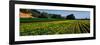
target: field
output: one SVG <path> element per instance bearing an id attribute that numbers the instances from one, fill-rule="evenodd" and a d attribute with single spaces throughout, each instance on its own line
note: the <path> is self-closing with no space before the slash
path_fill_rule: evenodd
<path id="1" fill-rule="evenodd" d="M 26 23 L 23 18 L 22 20 L 21 18 L 20 23 L 20 35 L 23 36 L 36 35 L 48 35 L 61 34 L 75 34 L 86 33 L 90 33 L 90 21 L 88 20 L 61 20 L 57 19 L 59 20 L 55 19 L 52 20 L 46 19 L 45 20 L 43 19 L 38 20 L 40 19 L 36 19 L 32 20 L 34 19 L 26 20 Z M 43 21 L 39 21 L 41 20 L 42 20 Z M 48 21 L 47 22 L 47 20 L 48 20 Z M 31 22 L 30 23 L 30 21 L 31 21 Z"/>

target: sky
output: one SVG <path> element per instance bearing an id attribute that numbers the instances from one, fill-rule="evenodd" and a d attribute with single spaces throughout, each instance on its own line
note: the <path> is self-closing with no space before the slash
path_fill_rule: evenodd
<path id="1" fill-rule="evenodd" d="M 41 12 L 46 12 L 52 14 L 59 14 L 64 17 L 70 14 L 74 14 L 75 18 L 80 19 L 86 18 L 90 18 L 90 12 L 88 11 L 79 11 L 67 10 L 53 10 L 41 9 L 36 9 Z"/>

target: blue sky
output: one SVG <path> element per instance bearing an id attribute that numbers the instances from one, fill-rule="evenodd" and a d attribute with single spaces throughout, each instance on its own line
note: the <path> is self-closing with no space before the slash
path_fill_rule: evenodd
<path id="1" fill-rule="evenodd" d="M 74 14 L 74 15 L 77 19 L 86 18 L 90 18 L 90 12 L 88 11 L 78 11 L 66 10 L 52 10 L 42 9 L 38 9 L 38 11 L 42 12 L 46 12 L 52 14 L 60 14 L 62 16 L 66 16 L 70 14 Z"/>

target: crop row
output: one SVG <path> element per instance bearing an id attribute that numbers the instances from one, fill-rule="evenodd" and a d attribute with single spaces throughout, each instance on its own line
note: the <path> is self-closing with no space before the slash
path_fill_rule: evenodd
<path id="1" fill-rule="evenodd" d="M 75 34 L 86 33 L 90 33 L 90 24 L 89 20 L 65 20 L 67 21 L 63 20 L 65 21 L 53 21 L 49 22 L 51 21 L 47 22 L 37 22 L 25 23 L 21 23 L 20 26 L 20 34 L 21 36 L 30 35 L 45 35 L 58 34 Z"/>

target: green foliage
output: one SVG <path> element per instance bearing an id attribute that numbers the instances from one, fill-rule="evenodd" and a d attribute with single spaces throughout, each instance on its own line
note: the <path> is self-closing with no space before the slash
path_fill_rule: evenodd
<path id="1" fill-rule="evenodd" d="M 40 16 L 37 18 L 48 18 L 48 13 L 44 12 L 42 12 Z"/>
<path id="2" fill-rule="evenodd" d="M 53 18 L 62 18 L 61 15 L 54 14 L 50 17 Z"/>
<path id="3" fill-rule="evenodd" d="M 61 34 L 73 34 L 86 33 L 90 33 L 90 21 L 88 20 L 59 20 L 57 21 L 50 21 L 46 22 L 44 21 L 38 22 L 24 23 L 20 23 L 20 35 L 23 36 L 36 35 L 48 35 Z M 42 20 L 42 19 L 41 18 L 41 20 Z"/>
<path id="4" fill-rule="evenodd" d="M 66 19 L 75 19 L 75 18 L 74 14 L 69 14 L 71 15 L 66 16 Z"/>

